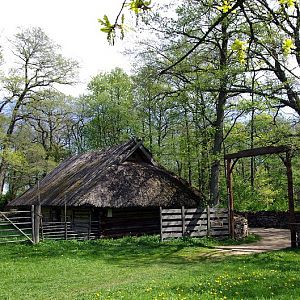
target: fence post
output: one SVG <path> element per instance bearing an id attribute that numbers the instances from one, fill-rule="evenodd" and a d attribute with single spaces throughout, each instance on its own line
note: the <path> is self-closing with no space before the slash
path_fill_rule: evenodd
<path id="1" fill-rule="evenodd" d="M 68 237 L 67 224 L 67 211 L 66 200 L 65 198 L 64 213 L 64 225 L 65 229 L 64 227 L 65 231 L 65 239 L 66 241 Z"/>
<path id="2" fill-rule="evenodd" d="M 39 243 L 40 239 L 40 223 L 41 209 L 41 205 L 39 204 L 34 206 L 34 237 L 33 241 L 35 244 Z"/>
<path id="3" fill-rule="evenodd" d="M 182 236 L 184 237 L 186 234 L 185 217 L 185 209 L 183 205 L 181 208 L 182 227 Z"/>
<path id="4" fill-rule="evenodd" d="M 34 215 L 35 215 L 34 205 L 32 205 L 31 208 L 31 222 L 32 234 L 31 234 L 32 236 L 32 240 L 35 245 L 35 233 L 34 235 L 35 229 L 35 219 Z"/>
<path id="5" fill-rule="evenodd" d="M 210 207 L 208 204 L 207 209 L 207 236 L 210 236 L 211 234 L 211 229 L 210 214 Z"/>
<path id="6" fill-rule="evenodd" d="M 162 221 L 162 208 L 160 205 L 160 241 L 163 241 L 163 233 L 162 230 L 163 232 Z"/>

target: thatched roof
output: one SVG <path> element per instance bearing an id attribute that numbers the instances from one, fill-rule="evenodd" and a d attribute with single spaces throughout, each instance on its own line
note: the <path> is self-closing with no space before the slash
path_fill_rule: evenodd
<path id="1" fill-rule="evenodd" d="M 9 206 L 26 206 L 38 203 L 40 193 L 40 202 L 42 206 L 65 206 L 81 206 L 108 207 L 114 208 L 121 207 L 172 207 L 181 205 L 190 206 L 196 206 L 200 200 L 200 194 L 189 186 L 186 182 L 167 171 L 155 163 L 149 151 L 139 141 L 131 140 L 125 143 L 102 151 L 86 153 L 74 156 L 64 161 L 41 181 L 39 185 L 39 192 L 37 186 L 30 189 L 22 195 L 9 203 Z"/>

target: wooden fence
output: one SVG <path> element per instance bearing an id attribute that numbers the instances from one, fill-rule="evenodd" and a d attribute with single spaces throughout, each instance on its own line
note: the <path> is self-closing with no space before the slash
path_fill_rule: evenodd
<path id="1" fill-rule="evenodd" d="M 187 208 L 182 207 L 181 209 L 166 209 L 160 208 L 160 224 L 161 240 L 168 238 L 180 237 L 184 237 L 188 236 L 193 237 L 213 236 L 222 237 L 229 236 L 229 223 L 228 210 L 220 208 L 212 208 L 208 207 L 204 209 L 196 208 Z"/>
<path id="2" fill-rule="evenodd" d="M 0 212 L 0 244 L 7 243 L 13 243 L 27 241 L 33 242 L 34 238 L 33 229 L 33 211 L 27 210 L 29 211 L 23 211 L 11 210 L 13 211 Z"/>

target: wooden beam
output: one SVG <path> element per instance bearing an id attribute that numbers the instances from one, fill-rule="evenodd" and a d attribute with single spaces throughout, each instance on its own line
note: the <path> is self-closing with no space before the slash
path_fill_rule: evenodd
<path id="1" fill-rule="evenodd" d="M 228 200 L 229 219 L 229 231 L 231 238 L 234 238 L 234 209 L 233 190 L 233 183 L 232 172 L 233 170 L 232 161 L 231 159 L 227 159 L 227 182 Z"/>
<path id="2" fill-rule="evenodd" d="M 251 149 L 240 151 L 239 152 L 225 155 L 225 159 L 233 159 L 246 157 L 250 157 L 262 155 L 271 154 L 281 153 L 289 151 L 291 149 L 287 146 L 270 146 L 266 147 L 262 147 Z"/>
<path id="3" fill-rule="evenodd" d="M 292 223 L 295 223 L 296 220 L 295 215 L 294 202 L 293 183 L 292 165 L 291 160 L 291 155 L 290 151 L 286 151 L 286 159 L 284 162 L 286 167 L 286 171 L 288 184 L 288 194 L 289 214 L 289 219 L 291 235 L 291 245 L 292 249 L 297 247 L 296 236 L 296 231 Z"/>

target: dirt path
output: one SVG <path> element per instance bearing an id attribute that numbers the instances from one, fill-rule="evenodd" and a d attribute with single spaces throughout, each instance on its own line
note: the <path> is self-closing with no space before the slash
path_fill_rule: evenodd
<path id="1" fill-rule="evenodd" d="M 249 232 L 259 235 L 261 238 L 261 240 L 257 242 L 249 244 L 245 244 L 232 246 L 227 246 L 217 247 L 220 251 L 225 253 L 238 255 L 245 254 L 249 254 L 265 252 L 269 251 L 278 250 L 290 247 L 290 232 L 288 229 L 260 228 L 254 228 L 249 230 Z"/>

